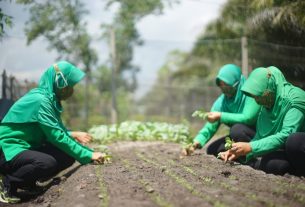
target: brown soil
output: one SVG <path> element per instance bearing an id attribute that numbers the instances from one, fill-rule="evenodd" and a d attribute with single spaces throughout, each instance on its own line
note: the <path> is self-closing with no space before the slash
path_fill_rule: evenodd
<path id="1" fill-rule="evenodd" d="M 129 206 L 133 207 L 146 206 L 290 206 L 305 206 L 305 179 L 289 175 L 281 176 L 270 175 L 243 165 L 224 163 L 212 156 L 206 155 L 203 150 L 197 151 L 191 156 L 180 159 L 180 145 L 156 142 L 120 142 L 110 146 L 113 157 L 113 163 L 104 165 L 91 165 L 81 166 L 77 164 L 46 184 L 47 190 L 41 195 L 37 197 L 30 197 L 21 194 L 24 201 L 20 204 L 8 205 L 0 204 L 0 206 L 33 207 L 43 206 L 88 207 L 99 206 L 124 207 Z"/>

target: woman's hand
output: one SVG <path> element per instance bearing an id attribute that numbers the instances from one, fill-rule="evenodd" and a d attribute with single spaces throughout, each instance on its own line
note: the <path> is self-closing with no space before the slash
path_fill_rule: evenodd
<path id="1" fill-rule="evenodd" d="M 194 143 L 185 148 L 183 148 L 182 153 L 182 155 L 187 156 L 191 155 L 196 149 L 200 148 L 200 146 L 199 142 L 194 142 Z"/>
<path id="2" fill-rule="evenodd" d="M 231 150 L 226 150 L 228 151 L 222 152 L 219 153 L 217 158 L 219 158 L 219 157 L 226 162 L 226 161 L 231 160 L 232 160 L 234 159 L 230 157 L 235 156 L 229 151 Z"/>
<path id="3" fill-rule="evenodd" d="M 207 117 L 206 119 L 208 119 L 206 120 L 212 123 L 218 121 L 221 117 L 221 113 L 219 112 L 208 112 Z"/>
<path id="4" fill-rule="evenodd" d="M 92 153 L 92 157 L 91 159 L 94 163 L 99 164 L 104 164 L 105 159 L 104 156 L 105 158 L 105 153 L 98 152 L 94 152 Z"/>
<path id="5" fill-rule="evenodd" d="M 251 152 L 252 150 L 250 143 L 244 142 L 237 142 L 232 144 L 232 148 L 231 149 L 226 151 L 227 152 L 222 152 L 219 154 L 221 159 L 223 159 L 225 161 L 231 161 L 236 159 L 240 157 L 240 156 L 244 156 Z"/>
<path id="6" fill-rule="evenodd" d="M 82 144 L 86 144 L 90 142 L 92 140 L 92 136 L 89 134 L 85 132 L 76 131 L 72 131 L 74 132 L 71 132 L 71 136 L 76 139 L 76 140 Z"/>

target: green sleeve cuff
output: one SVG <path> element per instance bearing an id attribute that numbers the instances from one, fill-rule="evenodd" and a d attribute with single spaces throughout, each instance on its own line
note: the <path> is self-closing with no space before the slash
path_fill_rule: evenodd
<path id="1" fill-rule="evenodd" d="M 246 157 L 245 163 L 249 162 L 251 160 L 255 157 L 253 153 L 251 152 L 247 154 Z"/>
<path id="2" fill-rule="evenodd" d="M 246 163 L 256 157 L 254 151 L 255 153 L 254 149 L 255 147 L 255 143 L 253 142 L 248 143 L 250 144 L 252 151 L 251 149 L 251 153 L 250 151 L 246 156 L 246 158 L 245 163 Z"/>
<path id="3" fill-rule="evenodd" d="M 85 152 L 81 160 L 78 161 L 82 164 L 87 164 L 91 162 L 92 160 L 92 156 L 93 152 L 88 150 L 86 153 Z"/>
<path id="4" fill-rule="evenodd" d="M 198 134 L 193 141 L 194 142 L 198 142 L 200 146 L 201 149 L 209 140 L 210 139 L 208 139 L 204 136 L 202 134 Z"/>

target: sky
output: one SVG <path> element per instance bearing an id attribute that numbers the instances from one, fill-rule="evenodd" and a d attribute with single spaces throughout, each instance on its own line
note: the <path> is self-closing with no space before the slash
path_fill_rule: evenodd
<path id="1" fill-rule="evenodd" d="M 226 0 L 180 0 L 180 3 L 170 7 L 166 7 L 162 15 L 148 15 L 138 22 L 137 28 L 141 37 L 144 41 L 144 45 L 134 48 L 134 55 L 133 64 L 140 67 L 140 71 L 137 76 L 139 87 L 135 95 L 139 97 L 149 90 L 156 80 L 158 69 L 163 65 L 167 55 L 171 51 L 177 49 L 184 51 L 189 51 L 199 34 L 204 31 L 205 26 L 214 19 L 217 18 Z M 6 69 L 9 75 L 13 75 L 19 80 L 26 80 L 37 81 L 44 70 L 54 63 L 57 56 L 57 52 L 48 50 L 48 44 L 43 38 L 39 38 L 29 45 L 26 44 L 26 38 L 24 32 L 25 23 L 29 17 L 28 11 L 22 6 L 9 1 L 0 1 L 0 5 L 5 13 L 12 16 L 14 25 L 13 28 L 6 30 L 7 34 L 0 44 L 0 72 Z M 107 10 L 104 9 L 104 2 L 101 0 L 82 0 L 90 13 L 86 17 L 88 33 L 95 38 L 93 46 L 97 51 L 102 62 L 109 57 L 109 52 L 107 44 L 98 38 L 101 34 L 100 27 L 101 23 L 110 23 L 117 8 L 114 6 Z"/>

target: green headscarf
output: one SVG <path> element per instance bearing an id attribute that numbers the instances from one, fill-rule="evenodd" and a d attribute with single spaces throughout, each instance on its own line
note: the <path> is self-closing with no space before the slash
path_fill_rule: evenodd
<path id="1" fill-rule="evenodd" d="M 275 97 L 273 105 L 270 109 L 262 106 L 257 122 L 257 130 L 256 137 L 260 137 L 262 138 L 276 133 L 280 131 L 282 127 L 283 120 L 287 112 L 292 108 L 296 108 L 305 114 L 305 92 L 301 89 L 292 85 L 288 82 L 286 80 L 282 73 L 277 67 L 271 66 L 272 67 L 265 68 L 261 67 L 254 70 L 250 75 L 248 79 L 242 88 L 242 92 L 260 97 L 266 94 L 274 93 Z"/>
<path id="2" fill-rule="evenodd" d="M 235 95 L 231 98 L 229 98 L 223 94 L 223 98 L 222 107 L 221 111 L 226 112 L 236 113 L 240 113 L 243 111 L 245 99 L 245 95 L 241 92 L 241 88 L 243 85 L 245 81 L 245 77 L 241 74 L 241 70 L 237 65 L 231 64 L 227 64 L 223 66 L 220 69 L 216 78 L 216 84 L 219 85 L 219 80 L 221 80 L 232 87 L 233 87 L 237 90 L 236 91 Z"/>
<path id="3" fill-rule="evenodd" d="M 66 131 L 65 127 L 63 126 L 62 121 L 60 116 L 62 109 L 60 102 L 55 94 L 55 89 L 57 85 L 61 86 L 64 85 L 72 87 L 82 79 L 86 75 L 81 70 L 70 63 L 65 61 L 61 61 L 56 64 L 60 71 L 56 72 L 54 66 L 49 67 L 42 76 L 40 80 L 37 88 L 33 89 L 17 101 L 10 109 L 4 118 L 2 123 L 21 123 L 38 122 L 47 126 L 60 129 Z"/>

